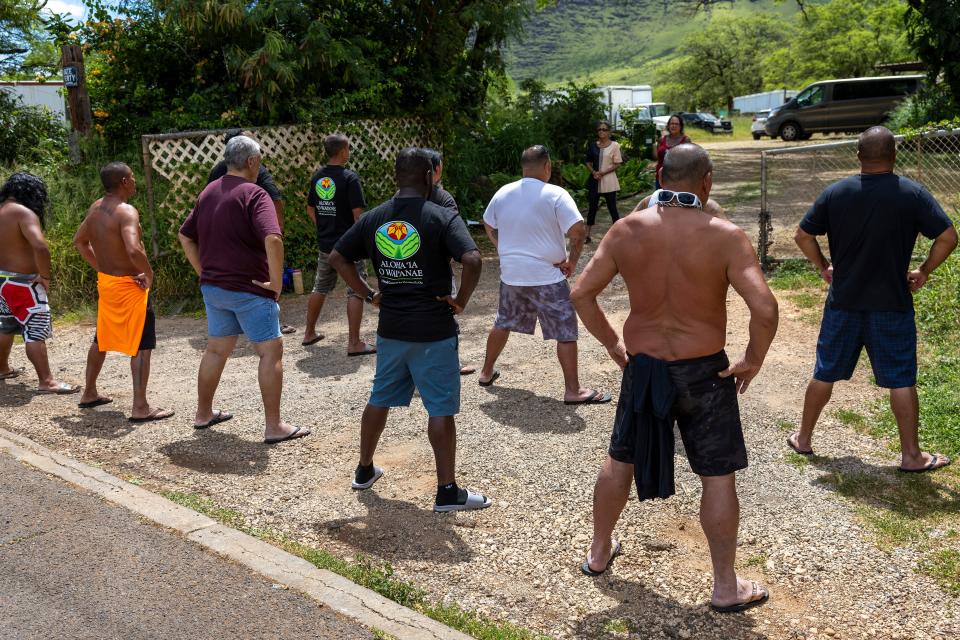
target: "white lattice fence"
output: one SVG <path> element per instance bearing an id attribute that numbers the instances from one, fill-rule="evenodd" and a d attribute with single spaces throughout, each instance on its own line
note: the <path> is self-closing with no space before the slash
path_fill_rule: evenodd
<path id="1" fill-rule="evenodd" d="M 355 120 L 325 130 L 312 126 L 248 127 L 263 149 L 265 165 L 270 169 L 277 184 L 284 192 L 286 201 L 296 211 L 302 211 L 310 175 L 321 165 L 323 157 L 321 146 L 324 136 L 330 133 L 343 133 L 351 139 L 351 156 L 349 167 L 360 175 L 370 204 L 387 198 L 394 190 L 393 163 L 398 151 L 407 146 L 432 146 L 437 144 L 437 136 L 414 117 L 386 120 Z M 223 157 L 225 129 L 142 136 L 143 156 L 152 226 L 154 256 L 171 246 L 177 230 L 205 185 L 210 169 Z"/>

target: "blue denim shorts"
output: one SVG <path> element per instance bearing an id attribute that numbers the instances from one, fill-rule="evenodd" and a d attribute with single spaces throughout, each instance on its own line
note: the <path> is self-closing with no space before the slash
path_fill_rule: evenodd
<path id="1" fill-rule="evenodd" d="M 916 355 L 917 339 L 914 312 L 845 311 L 831 308 L 829 301 L 825 307 L 817 347 L 816 363 L 813 377 L 817 380 L 827 382 L 850 379 L 859 359 L 862 348 L 866 347 L 877 385 L 881 387 L 894 389 L 915 386 L 917 376 L 917 360 Z"/>
<path id="2" fill-rule="evenodd" d="M 200 285 L 205 305 L 208 325 L 208 333 L 210 337 L 230 337 L 245 334 L 251 342 L 258 343 L 280 338 L 279 307 L 275 300 L 246 292 L 231 291 L 211 285 Z"/>
<path id="3" fill-rule="evenodd" d="M 452 416 L 459 413 L 461 384 L 459 372 L 458 336 L 434 342 L 411 342 L 384 338 L 377 335 L 377 357 L 375 377 L 369 404 L 378 407 L 409 406 L 415 388 L 420 394 L 423 403 L 430 417 Z"/>

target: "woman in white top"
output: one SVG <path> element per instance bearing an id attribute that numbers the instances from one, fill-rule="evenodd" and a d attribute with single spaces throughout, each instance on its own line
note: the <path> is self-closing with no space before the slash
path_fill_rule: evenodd
<path id="1" fill-rule="evenodd" d="M 591 230 L 594 225 L 601 195 L 604 197 L 613 222 L 619 219 L 616 201 L 616 197 L 620 187 L 616 171 L 623 161 L 619 144 L 610 138 L 610 124 L 605 120 L 600 120 L 596 126 L 597 140 L 589 144 L 585 163 L 591 174 L 587 184 L 589 208 L 587 218 L 587 236 L 585 242 L 591 242 Z"/>

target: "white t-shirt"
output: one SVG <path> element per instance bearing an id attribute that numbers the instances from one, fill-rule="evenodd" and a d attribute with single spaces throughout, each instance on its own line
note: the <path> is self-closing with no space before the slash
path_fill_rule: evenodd
<path id="1" fill-rule="evenodd" d="M 536 286 L 552 284 L 563 281 L 566 276 L 554 265 L 566 260 L 566 234 L 573 225 L 583 220 L 572 197 L 562 188 L 534 178 L 524 178 L 519 181 L 503 186 L 492 198 L 483 216 L 484 222 L 497 230 L 502 283 L 517 286 Z"/>

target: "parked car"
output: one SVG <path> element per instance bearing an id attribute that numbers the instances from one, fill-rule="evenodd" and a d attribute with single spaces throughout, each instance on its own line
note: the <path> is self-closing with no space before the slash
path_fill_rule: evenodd
<path id="1" fill-rule="evenodd" d="M 770 111 L 769 109 L 764 109 L 756 112 L 752 118 L 751 129 L 752 136 L 754 140 L 760 140 L 762 136 L 767 135 L 765 129 L 765 123 L 769 115 Z"/>
<path id="2" fill-rule="evenodd" d="M 732 123 L 728 120 L 722 120 L 713 114 L 705 112 L 681 112 L 679 115 L 683 118 L 685 125 L 697 127 L 711 132 L 715 134 L 733 134 Z"/>
<path id="3" fill-rule="evenodd" d="M 846 79 L 822 81 L 810 85 L 782 106 L 771 110 L 764 127 L 766 134 L 774 138 L 779 137 L 786 141 L 809 139 L 813 132 L 832 133 L 857 133 L 882 123 L 899 102 L 920 89 L 924 76 L 920 75 Z"/>

